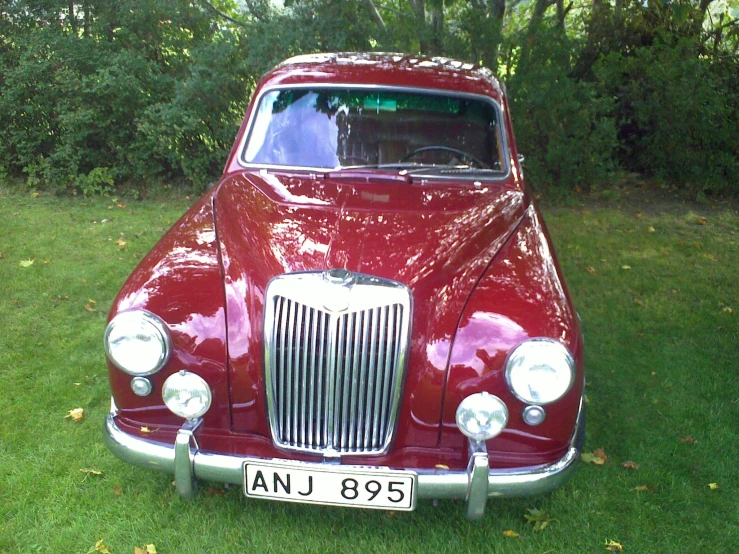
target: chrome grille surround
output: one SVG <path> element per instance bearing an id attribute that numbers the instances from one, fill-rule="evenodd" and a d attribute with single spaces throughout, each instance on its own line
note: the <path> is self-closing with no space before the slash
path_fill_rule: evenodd
<path id="1" fill-rule="evenodd" d="M 412 301 L 410 290 L 402 283 L 338 269 L 321 272 L 304 272 L 281 275 L 270 281 L 265 294 L 264 352 L 267 401 L 272 436 L 275 444 L 283 448 L 334 457 L 344 454 L 385 454 L 392 441 L 405 374 L 409 342 Z"/>

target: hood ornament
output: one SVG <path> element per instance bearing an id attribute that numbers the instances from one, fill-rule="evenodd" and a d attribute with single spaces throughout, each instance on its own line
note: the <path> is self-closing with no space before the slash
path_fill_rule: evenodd
<path id="1" fill-rule="evenodd" d="M 352 286 L 355 281 L 355 277 L 349 270 L 342 268 L 334 268 L 323 272 L 322 276 L 323 280 L 326 285 L 325 292 L 324 308 L 331 312 L 342 312 L 348 309 L 350 302 L 350 295 Z"/>

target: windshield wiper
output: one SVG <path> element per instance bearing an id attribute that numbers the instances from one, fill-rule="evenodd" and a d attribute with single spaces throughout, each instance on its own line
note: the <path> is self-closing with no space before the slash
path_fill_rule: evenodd
<path id="1" fill-rule="evenodd" d="M 342 171 L 360 169 L 405 169 L 410 168 L 419 169 L 425 167 L 436 167 L 438 164 L 424 164 L 412 162 L 392 162 L 394 163 L 369 164 L 345 166 L 340 166 L 330 171 Z"/>
<path id="2" fill-rule="evenodd" d="M 406 172 L 407 175 L 414 175 L 428 173 L 442 174 L 473 173 L 488 173 L 498 171 L 490 168 L 478 168 L 466 165 L 458 165 L 454 166 L 442 165 L 432 165 L 425 167 L 417 168 Z"/>
<path id="3" fill-rule="evenodd" d="M 422 164 L 410 162 L 394 162 L 396 163 L 369 164 L 346 166 L 341 166 L 325 172 L 323 177 L 329 178 L 341 175 L 341 176 L 350 175 L 354 172 L 370 169 L 376 169 L 399 170 L 397 174 L 393 174 L 393 177 L 409 175 L 409 169 L 414 171 L 433 168 L 438 166 L 435 164 Z"/>

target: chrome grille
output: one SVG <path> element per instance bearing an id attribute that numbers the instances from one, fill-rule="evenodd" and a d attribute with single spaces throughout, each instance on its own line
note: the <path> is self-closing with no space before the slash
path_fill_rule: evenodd
<path id="1" fill-rule="evenodd" d="M 265 357 L 269 415 L 274 440 L 280 446 L 296 450 L 344 453 L 383 453 L 391 441 L 402 386 L 409 330 L 410 296 L 407 288 L 395 282 L 344 272 L 346 282 L 333 282 L 321 273 L 301 273 L 285 275 L 273 280 L 268 287 L 265 320 Z"/>

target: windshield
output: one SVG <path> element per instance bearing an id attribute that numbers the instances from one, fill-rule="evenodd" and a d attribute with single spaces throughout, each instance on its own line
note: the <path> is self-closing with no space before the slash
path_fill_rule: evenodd
<path id="1" fill-rule="evenodd" d="M 243 162 L 257 165 L 331 169 L 351 166 L 432 167 L 466 168 L 499 172 L 505 169 L 497 104 L 488 100 L 450 94 L 371 89 L 323 88 L 317 87 L 271 90 L 262 95 L 256 111 L 243 156 Z"/>

